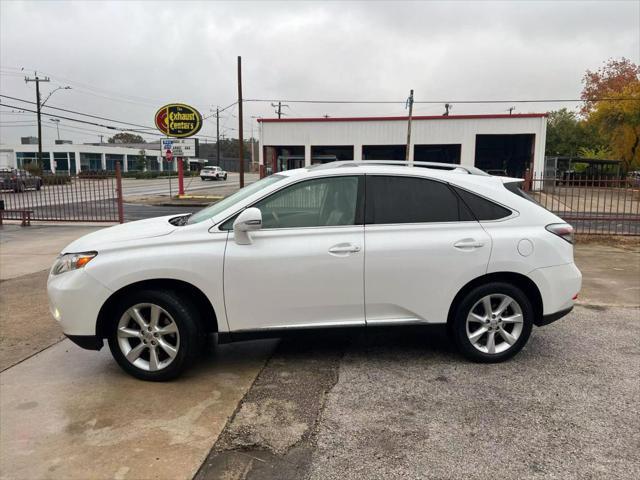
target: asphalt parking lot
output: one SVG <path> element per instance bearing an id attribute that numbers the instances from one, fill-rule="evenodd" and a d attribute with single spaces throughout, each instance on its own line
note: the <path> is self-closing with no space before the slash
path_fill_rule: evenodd
<path id="1" fill-rule="evenodd" d="M 0 463 L 0 479 L 74 478 L 163 479 L 177 478 L 220 479 L 479 478 L 640 478 L 640 307 L 640 247 L 637 242 L 577 245 L 576 260 L 586 277 L 579 306 L 565 319 L 534 331 L 527 347 L 514 360 L 498 365 L 469 364 L 456 353 L 441 328 L 384 330 L 349 335 L 341 331 L 325 335 L 212 347 L 193 371 L 175 383 L 153 384 L 137 381 L 121 373 L 106 351 L 85 352 L 61 337 L 48 313 L 44 288 L 50 252 L 37 247 L 45 237 L 53 253 L 55 240 L 66 242 L 73 231 L 59 227 L 17 228 L 2 230 L 0 301 Z M 16 242 L 42 252 L 27 257 L 15 248 Z"/>

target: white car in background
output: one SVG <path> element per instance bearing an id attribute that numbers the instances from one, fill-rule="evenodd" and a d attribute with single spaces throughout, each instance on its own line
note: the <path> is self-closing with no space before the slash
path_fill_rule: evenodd
<path id="1" fill-rule="evenodd" d="M 581 286 L 581 275 L 573 261 L 573 228 L 525 196 L 518 188 L 521 180 L 489 176 L 478 170 L 455 165 L 425 164 L 410 167 L 401 162 L 337 162 L 273 174 L 194 214 L 156 218 L 119 225 L 86 235 L 67 246 L 53 266 L 47 284 L 52 314 L 70 339 L 86 349 L 101 349 L 106 338 L 113 355 L 123 369 L 141 380 L 166 380 L 178 376 L 196 358 L 208 333 L 217 332 L 220 341 L 280 335 L 285 331 L 305 329 L 445 324 L 460 352 L 473 361 L 496 362 L 510 358 L 523 348 L 534 325 L 542 326 L 568 314 Z"/>
<path id="2" fill-rule="evenodd" d="M 217 166 L 204 166 L 200 171 L 200 177 L 202 181 L 209 180 L 226 180 L 228 175 L 226 171 L 224 171 L 221 167 Z"/>

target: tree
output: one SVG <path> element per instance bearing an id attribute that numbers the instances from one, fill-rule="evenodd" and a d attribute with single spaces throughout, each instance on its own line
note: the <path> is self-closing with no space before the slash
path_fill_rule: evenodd
<path id="1" fill-rule="evenodd" d="M 607 136 L 609 146 L 615 157 L 622 160 L 624 169 L 628 171 L 640 168 L 640 80 L 636 79 L 615 94 L 622 98 L 629 98 L 633 100 L 625 100 L 598 102 L 594 110 L 589 114 L 588 122 L 596 127 L 600 133 Z"/>
<path id="2" fill-rule="evenodd" d="M 122 132 L 116 134 L 108 139 L 108 143 L 120 144 L 141 143 L 145 143 L 145 140 L 139 135 L 126 132 Z"/>
<path id="3" fill-rule="evenodd" d="M 142 150 L 139 150 L 139 154 L 137 157 L 136 165 L 136 169 L 140 171 L 146 171 L 148 168 L 148 163 L 147 159 L 146 152 L 144 149 L 140 149 Z"/>
<path id="4" fill-rule="evenodd" d="M 623 57 L 619 60 L 611 58 L 604 63 L 604 65 L 595 71 L 587 70 L 582 81 L 584 87 L 580 97 L 585 101 L 581 109 L 581 113 L 586 116 L 595 109 L 598 102 L 589 99 L 618 97 L 624 88 L 628 85 L 638 81 L 640 74 L 640 67 L 627 59 Z"/>
<path id="5" fill-rule="evenodd" d="M 545 154 L 548 156 L 564 156 L 573 157 L 578 156 L 581 148 L 600 150 L 606 141 L 595 128 L 579 118 L 577 114 L 565 108 L 549 113 L 547 123 L 546 147 Z"/>

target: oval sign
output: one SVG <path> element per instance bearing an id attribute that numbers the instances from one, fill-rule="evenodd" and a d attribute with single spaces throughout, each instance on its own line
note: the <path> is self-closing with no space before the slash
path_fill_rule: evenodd
<path id="1" fill-rule="evenodd" d="M 192 136 L 199 132 L 202 126 L 202 116 L 196 109 L 186 104 L 172 103 L 162 107 L 155 113 L 155 123 L 157 128 L 167 136 L 180 138 Z"/>

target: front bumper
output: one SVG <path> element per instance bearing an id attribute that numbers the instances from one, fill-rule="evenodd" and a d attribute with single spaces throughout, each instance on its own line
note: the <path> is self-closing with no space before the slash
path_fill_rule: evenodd
<path id="1" fill-rule="evenodd" d="M 103 347 L 104 343 L 103 338 L 93 335 L 66 335 L 69 339 L 77 345 L 84 349 L 91 350 L 99 350 Z"/>
<path id="2" fill-rule="evenodd" d="M 47 286 L 51 314 L 60 324 L 65 335 L 70 336 L 95 336 L 97 320 L 100 309 L 107 299 L 111 296 L 112 292 L 96 280 L 83 269 L 79 269 L 58 275 L 49 275 Z"/>

